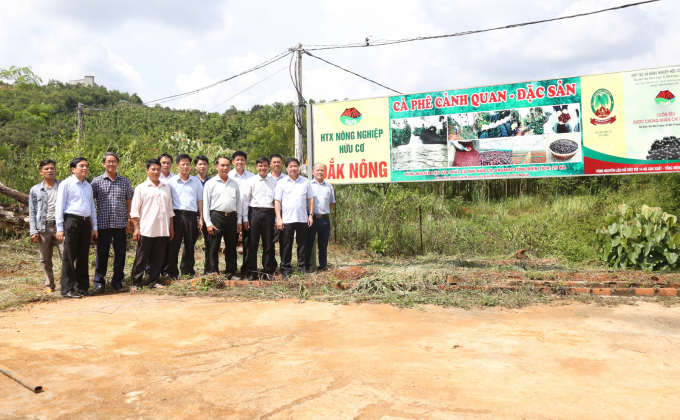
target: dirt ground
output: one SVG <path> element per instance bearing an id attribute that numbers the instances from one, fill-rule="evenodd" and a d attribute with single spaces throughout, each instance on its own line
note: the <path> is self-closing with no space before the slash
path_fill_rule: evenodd
<path id="1" fill-rule="evenodd" d="M 42 384 L 48 391 L 36 395 L 0 374 L 0 418 L 248 418 L 277 419 L 308 418 L 359 419 L 570 419 L 636 418 L 680 419 L 680 405 L 677 398 L 680 387 L 680 308 L 642 302 L 635 306 L 602 307 L 580 304 L 531 306 L 517 311 L 497 308 L 464 310 L 448 308 L 400 309 L 386 305 L 338 305 L 309 301 L 302 303 L 294 300 L 242 302 L 203 298 L 124 294 L 42 303 L 0 315 L 0 362 Z"/>

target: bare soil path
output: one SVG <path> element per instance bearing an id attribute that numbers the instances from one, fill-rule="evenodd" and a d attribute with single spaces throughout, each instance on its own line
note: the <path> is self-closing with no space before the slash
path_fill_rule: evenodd
<path id="1" fill-rule="evenodd" d="M 680 308 L 648 303 L 610 308 L 576 304 L 534 306 L 519 310 L 485 309 L 462 310 L 436 307 L 406 310 L 384 305 L 337 305 L 308 301 L 227 302 L 223 300 L 128 294 L 37 304 L 15 312 L 0 314 L 0 362 L 31 378 L 48 389 L 35 395 L 8 378 L 0 375 L 0 418 L 104 418 L 239 418 L 285 419 L 300 418 L 366 419 L 576 419 L 632 418 L 679 419 L 680 377 Z"/>

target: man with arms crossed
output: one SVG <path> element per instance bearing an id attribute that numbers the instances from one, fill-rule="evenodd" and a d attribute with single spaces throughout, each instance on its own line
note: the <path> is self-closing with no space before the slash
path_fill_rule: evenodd
<path id="1" fill-rule="evenodd" d="M 314 178 L 311 182 L 311 186 L 314 193 L 314 204 L 313 213 L 314 221 L 313 225 L 309 228 L 307 242 L 309 249 L 306 256 L 306 270 L 310 272 L 312 259 L 314 252 L 313 245 L 318 232 L 318 238 L 319 262 L 318 271 L 327 271 L 327 252 L 328 242 L 330 235 L 330 221 L 329 216 L 330 212 L 335 206 L 335 198 L 334 189 L 332 185 L 324 181 L 326 172 L 326 168 L 324 164 L 318 163 L 313 168 L 312 172 Z"/>
<path id="2" fill-rule="evenodd" d="M 134 228 L 133 239 L 138 242 L 135 260 L 132 271 L 132 291 L 138 286 L 153 285 L 158 288 L 162 287 L 158 282 L 166 253 L 166 249 L 174 234 L 172 199 L 172 194 L 170 189 L 164 182 L 160 181 L 161 169 L 161 163 L 156 159 L 150 159 L 146 163 L 147 180 L 135 188 L 134 194 L 131 205 L 131 215 Z M 143 282 L 146 263 L 150 264 L 150 273 L 147 282 Z"/>
<path id="3" fill-rule="evenodd" d="M 253 177 L 254 173 L 245 170 L 247 163 L 247 154 L 242 151 L 237 151 L 232 154 L 232 160 L 235 168 L 229 172 L 229 178 L 236 180 L 242 195 L 244 190 L 244 182 Z M 247 272 L 249 253 L 249 231 L 243 229 L 241 232 L 243 252 L 243 263 L 241 267 L 241 274 L 245 276 Z M 243 196 L 241 196 L 241 200 L 243 200 Z"/>
<path id="4" fill-rule="evenodd" d="M 275 224 L 274 193 L 277 183 L 275 179 L 268 175 L 269 167 L 269 159 L 265 157 L 259 157 L 256 162 L 258 174 L 248 180 L 244 183 L 243 200 L 243 229 L 250 231 L 249 235 L 250 247 L 248 255 L 247 268 L 248 280 L 255 280 L 259 277 L 254 274 L 257 270 L 257 259 L 260 237 L 262 237 L 263 251 L 262 261 L 264 278 L 271 281 L 276 265 L 274 251 L 274 244 L 272 240 Z"/>
<path id="5" fill-rule="evenodd" d="M 194 254 L 196 241 L 203 224 L 203 186 L 198 178 L 190 175 L 191 167 L 191 156 L 184 154 L 179 154 L 176 160 L 179 175 L 171 178 L 168 184 L 172 191 L 172 202 L 174 215 L 174 237 L 170 243 L 169 260 L 167 272 L 171 279 L 177 278 L 179 274 L 191 276 L 195 275 L 194 267 L 195 263 Z M 184 243 L 179 270 L 177 265 L 179 252 L 182 242 Z"/>
<path id="6" fill-rule="evenodd" d="M 119 292 L 123 291 L 124 268 L 125 264 L 127 235 L 131 232 L 131 223 L 129 219 L 130 207 L 134 192 L 128 178 L 117 174 L 117 169 L 119 165 L 119 157 L 113 152 L 106 152 L 102 160 L 105 169 L 105 173 L 93 179 L 92 184 L 93 193 L 97 208 L 98 233 L 94 283 L 95 287 L 95 293 L 101 293 L 105 291 L 105 286 L 110 246 L 113 238 L 114 257 L 113 274 L 111 284 L 114 289 Z"/>
<path id="7" fill-rule="evenodd" d="M 205 187 L 205 183 L 211 178 L 207 176 L 209 166 L 209 162 L 208 158 L 204 155 L 199 155 L 194 158 L 193 162 L 197 173 L 197 177 L 201 182 L 202 186 Z M 204 242 L 204 269 L 203 274 L 207 274 L 207 267 L 210 265 L 208 260 L 209 256 L 209 244 L 210 236 L 207 230 L 205 223 L 202 223 L 202 227 L 201 232 L 203 236 Z"/>
<path id="8" fill-rule="evenodd" d="M 236 246 L 242 226 L 242 214 L 241 195 L 238 183 L 230 177 L 230 162 L 228 158 L 221 156 L 216 159 L 217 175 L 206 182 L 203 194 L 204 212 L 204 221 L 211 236 L 210 243 L 210 255 L 208 273 L 219 273 L 219 251 L 223 237 L 225 244 L 224 252 L 226 266 L 225 273 L 228 279 L 240 279 L 234 275 L 237 270 L 237 255 Z"/>
<path id="9" fill-rule="evenodd" d="M 84 157 L 74 158 L 70 163 L 72 176 L 62 181 L 58 190 L 55 214 L 58 241 L 64 242 L 61 279 L 61 295 L 68 298 L 79 298 L 93 295 L 88 291 L 89 287 L 88 258 L 91 239 L 97 239 L 98 231 L 97 220 L 92 187 L 85 179 L 89 171 L 89 163 Z"/>
<path id="10" fill-rule="evenodd" d="M 293 242 L 295 235 L 297 242 L 298 270 L 305 274 L 307 236 L 309 227 L 313 225 L 314 194 L 308 179 L 299 175 L 299 160 L 290 157 L 286 162 L 288 177 L 277 183 L 275 194 L 275 206 L 278 229 L 283 232 L 281 252 L 281 271 L 284 279 L 293 272 L 291 266 Z"/>
<path id="11" fill-rule="evenodd" d="M 56 162 L 50 159 L 46 159 L 40 162 L 39 169 L 40 173 L 43 178 L 42 182 L 32 187 L 29 193 L 29 213 L 30 233 L 32 241 L 39 244 L 40 261 L 43 267 L 45 278 L 45 289 L 43 293 L 51 293 L 55 291 L 55 284 L 53 270 L 53 248 L 56 244 L 60 260 L 63 253 L 63 244 L 56 237 L 56 230 L 55 211 L 59 182 L 55 180 L 56 172 Z"/>

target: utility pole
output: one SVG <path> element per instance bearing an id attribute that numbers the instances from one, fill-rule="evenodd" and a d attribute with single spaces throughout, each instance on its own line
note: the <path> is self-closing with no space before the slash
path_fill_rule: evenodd
<path id="1" fill-rule="evenodd" d="M 303 156 L 303 138 L 299 126 L 303 124 L 302 119 L 303 111 L 302 104 L 303 100 L 302 93 L 302 80 L 301 57 L 302 44 L 298 43 L 296 47 L 296 69 L 295 67 L 297 85 L 295 113 L 296 119 L 299 115 L 299 119 L 295 126 L 295 157 L 300 161 L 301 165 L 304 165 Z"/>
<path id="2" fill-rule="evenodd" d="M 78 135 L 77 142 L 79 146 L 80 144 L 80 140 L 83 135 L 83 105 L 82 103 L 78 103 L 77 114 L 77 129 Z"/>

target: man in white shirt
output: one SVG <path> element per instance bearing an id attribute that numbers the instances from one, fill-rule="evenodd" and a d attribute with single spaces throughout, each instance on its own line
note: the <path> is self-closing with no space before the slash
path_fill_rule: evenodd
<path id="1" fill-rule="evenodd" d="M 225 243 L 224 253 L 225 257 L 225 273 L 228 279 L 240 279 L 234 276 L 237 270 L 237 257 L 236 246 L 242 226 L 242 214 L 241 195 L 238 183 L 230 177 L 230 162 L 228 158 L 220 156 L 215 159 L 217 175 L 206 182 L 203 193 L 204 219 L 208 232 L 211 236 L 210 243 L 210 251 L 208 273 L 219 273 L 219 251 L 223 238 Z"/>
<path id="2" fill-rule="evenodd" d="M 327 271 L 327 250 L 331 227 L 329 215 L 331 211 L 335 206 L 335 194 L 333 186 L 325 181 L 326 169 L 325 165 L 321 163 L 317 163 L 313 168 L 312 172 L 314 178 L 311 182 L 311 186 L 314 193 L 314 207 L 313 211 L 314 223 L 309 229 L 307 242 L 309 247 L 306 258 L 306 270 L 309 272 L 312 268 L 311 264 L 314 253 L 313 245 L 318 233 L 319 264 L 318 271 Z"/>
<path id="3" fill-rule="evenodd" d="M 70 163 L 71 176 L 60 183 L 56 201 L 55 215 L 58 241 L 64 242 L 61 279 L 61 295 L 70 298 L 78 298 L 92 295 L 89 291 L 88 257 L 91 239 L 97 239 L 98 232 L 96 212 L 92 187 L 85 179 L 89 172 L 89 164 L 86 158 L 81 157 L 73 159 Z"/>
<path id="4" fill-rule="evenodd" d="M 181 153 L 177 158 L 178 175 L 170 179 L 168 185 L 172 191 L 172 200 L 174 216 L 174 228 L 175 236 L 170 242 L 170 247 L 167 271 L 168 276 L 172 279 L 178 278 L 179 274 L 191 276 L 195 275 L 194 267 L 195 263 L 194 252 L 197 239 L 203 224 L 203 185 L 197 177 L 190 175 L 191 167 L 191 156 Z M 184 241 L 181 261 L 178 268 L 179 251 Z"/>
<path id="5" fill-rule="evenodd" d="M 247 163 L 247 154 L 242 151 L 237 151 L 232 154 L 232 161 L 234 165 L 234 169 L 229 172 L 229 178 L 237 182 L 238 185 L 241 192 L 241 201 L 243 199 L 244 182 L 253 177 L 254 173 L 245 170 Z M 249 258 L 249 234 L 250 232 L 244 229 L 241 233 L 243 249 L 243 263 L 241 267 L 241 271 L 242 275 L 247 275 L 247 262 Z"/>
<path id="6" fill-rule="evenodd" d="M 247 265 L 248 280 L 255 280 L 260 277 L 273 281 L 273 274 L 276 268 L 275 251 L 272 239 L 275 225 L 274 193 L 277 184 L 276 180 L 268 174 L 269 168 L 269 159 L 265 157 L 259 157 L 256 162 L 258 174 L 247 180 L 244 184 L 242 195 L 243 201 L 242 205 L 243 211 L 243 229 L 249 231 L 249 249 Z M 262 276 L 255 276 L 257 269 L 257 259 L 260 237 L 262 238 L 263 251 L 262 260 L 263 269 Z"/>
<path id="7" fill-rule="evenodd" d="M 269 176 L 273 177 L 277 182 L 286 177 L 286 175 L 282 172 L 283 160 L 281 154 L 273 154 L 269 157 L 271 168 L 271 172 Z"/>
<path id="8" fill-rule="evenodd" d="M 133 289 L 137 286 L 156 285 L 153 287 L 163 287 L 156 282 L 159 280 L 166 253 L 166 249 L 170 241 L 174 236 L 174 227 L 173 222 L 174 212 L 172 206 L 172 194 L 170 189 L 164 182 L 160 181 L 161 169 L 161 163 L 156 159 L 150 159 L 146 163 L 147 180 L 135 188 L 134 194 L 131 205 L 131 217 L 134 228 L 133 239 L 138 242 L 135 260 L 132 271 L 132 282 Z M 150 273 L 147 282 L 143 283 L 144 271 L 148 261 L 150 265 Z"/>
<path id="9" fill-rule="evenodd" d="M 168 181 L 173 177 L 178 176 L 175 174 L 170 172 L 173 164 L 173 160 L 172 156 L 167 153 L 163 153 L 157 158 L 161 165 L 161 172 L 159 180 L 163 182 L 167 185 Z"/>
<path id="10" fill-rule="evenodd" d="M 277 219 L 276 223 L 279 230 L 283 232 L 283 237 L 281 251 L 281 271 L 284 279 L 293 272 L 291 264 L 294 236 L 297 242 L 298 271 L 305 274 L 307 236 L 309 227 L 313 225 L 314 195 L 308 179 L 299 175 L 299 160 L 290 157 L 286 162 L 288 177 L 277 183 L 275 194 L 275 209 Z"/>

